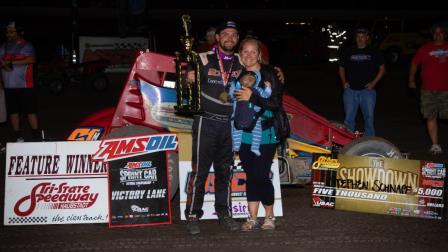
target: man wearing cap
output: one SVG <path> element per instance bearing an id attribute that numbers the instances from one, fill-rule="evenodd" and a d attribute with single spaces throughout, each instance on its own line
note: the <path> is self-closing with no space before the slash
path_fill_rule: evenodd
<path id="1" fill-rule="evenodd" d="M 232 219 L 230 187 L 231 169 L 233 162 L 232 143 L 230 119 L 232 112 L 232 103 L 220 100 L 220 96 L 226 92 L 226 86 L 237 78 L 243 67 L 240 62 L 239 57 L 234 51 L 239 39 L 239 32 L 236 22 L 228 21 L 218 27 L 215 35 L 217 46 L 211 51 L 199 54 L 200 58 L 201 94 L 201 102 L 204 113 L 195 116 L 193 126 L 192 171 L 189 181 L 185 214 L 188 221 L 187 228 L 190 234 L 200 234 L 199 221 L 203 214 L 204 188 L 210 168 L 213 164 L 215 179 L 214 183 L 215 193 L 215 210 L 220 223 L 231 231 L 239 231 L 239 225 Z"/>
<path id="2" fill-rule="evenodd" d="M 35 61 L 35 53 L 33 45 L 23 39 L 23 29 L 14 22 L 10 22 L 5 29 L 7 41 L 0 46 L 0 63 L 2 71 L 3 84 L 5 89 L 6 103 L 7 110 L 14 133 L 14 140 L 19 142 L 24 141 L 20 128 L 20 113 L 22 112 L 27 114 L 29 124 L 33 132 L 32 136 L 33 140 L 38 140 L 40 135 L 38 130 L 37 105 L 37 97 L 34 89 L 33 68 Z"/>
<path id="3" fill-rule="evenodd" d="M 372 48 L 368 47 L 369 37 L 368 30 L 362 28 L 355 31 L 356 48 L 349 49 L 342 54 L 339 67 L 339 74 L 344 91 L 343 97 L 345 116 L 344 124 L 354 132 L 356 124 L 356 115 L 360 106 L 363 115 L 364 123 L 364 136 L 375 136 L 374 121 L 374 112 L 376 101 L 376 94 L 375 87 L 384 75 L 385 71 L 384 58 L 381 52 Z"/>

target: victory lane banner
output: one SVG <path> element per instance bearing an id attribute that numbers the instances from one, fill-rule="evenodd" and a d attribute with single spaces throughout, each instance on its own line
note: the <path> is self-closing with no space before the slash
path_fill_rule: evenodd
<path id="1" fill-rule="evenodd" d="M 312 196 L 311 203 L 313 207 L 392 215 L 434 219 L 442 219 L 444 211 L 444 195 L 446 168 L 444 164 L 417 160 L 393 159 L 374 157 L 368 157 L 340 155 L 336 159 L 329 155 L 314 155 L 312 169 Z"/>
<path id="2" fill-rule="evenodd" d="M 176 134 L 155 134 L 120 138 L 108 139 L 102 141 L 99 149 L 93 158 L 96 160 L 100 160 L 109 162 L 109 227 L 143 226 L 150 225 L 171 224 L 170 191 L 169 193 L 167 151 L 173 151 L 177 150 Z"/>

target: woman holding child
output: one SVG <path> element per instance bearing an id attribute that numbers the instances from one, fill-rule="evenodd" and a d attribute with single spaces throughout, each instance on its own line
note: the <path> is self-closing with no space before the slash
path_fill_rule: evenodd
<path id="1" fill-rule="evenodd" d="M 241 231 L 249 231 L 259 228 L 266 230 L 270 230 L 275 229 L 275 219 L 273 210 L 274 198 L 274 188 L 270 176 L 270 170 L 278 142 L 273 125 L 273 113 L 277 111 L 281 106 L 282 102 L 282 86 L 277 76 L 277 72 L 273 67 L 261 63 L 260 41 L 249 37 L 241 42 L 239 53 L 246 70 L 255 73 L 256 81 L 252 88 L 242 86 L 241 88 L 234 91 L 237 101 L 246 101 L 255 108 L 259 107 L 260 115 L 258 118 L 261 127 L 255 127 L 249 131 L 242 131 L 241 134 L 233 134 L 234 146 L 234 151 L 239 151 L 239 156 L 247 178 L 246 183 L 246 192 L 250 216 L 246 222 L 241 226 Z M 258 222 L 257 217 L 260 201 L 264 208 L 266 213 L 264 221 L 262 225 Z M 264 91 L 269 91 L 267 95 L 261 95 Z M 240 146 L 236 146 L 234 142 L 241 143 Z M 259 140 L 257 136 L 262 136 Z"/>

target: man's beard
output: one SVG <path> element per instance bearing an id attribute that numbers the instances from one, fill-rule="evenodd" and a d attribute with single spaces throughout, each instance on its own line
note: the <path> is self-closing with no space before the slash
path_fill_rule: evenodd
<path id="1" fill-rule="evenodd" d="M 220 46 L 224 53 L 228 53 L 230 54 L 234 52 L 234 50 L 235 46 L 233 45 L 225 45 L 225 43 L 220 43 Z"/>

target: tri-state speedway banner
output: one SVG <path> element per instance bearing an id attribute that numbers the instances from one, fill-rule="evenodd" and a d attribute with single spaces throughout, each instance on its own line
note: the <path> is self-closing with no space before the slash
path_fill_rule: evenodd
<path id="1" fill-rule="evenodd" d="M 442 219 L 444 211 L 444 194 L 446 169 L 445 164 L 416 160 L 393 159 L 374 157 L 367 157 L 340 155 L 336 158 L 325 155 L 315 155 L 312 166 L 312 179 L 313 183 L 311 204 L 314 207 L 393 215 L 435 219 Z"/>
<path id="2" fill-rule="evenodd" d="M 109 161 L 109 226 L 114 227 L 171 224 L 170 196 L 168 180 L 167 151 L 173 151 L 177 150 L 176 134 L 155 134 L 153 135 L 147 135 L 108 139 L 102 141 L 99 149 L 92 159 L 96 160 Z"/>
<path id="3" fill-rule="evenodd" d="M 88 142 L 47 142 L 25 143 L 8 143 L 6 151 L 5 184 L 4 225 L 30 225 L 53 224 L 98 223 L 104 223 L 108 222 L 107 201 L 107 164 L 103 162 L 93 162 L 91 158 L 98 148 L 100 141 L 90 141 Z"/>

